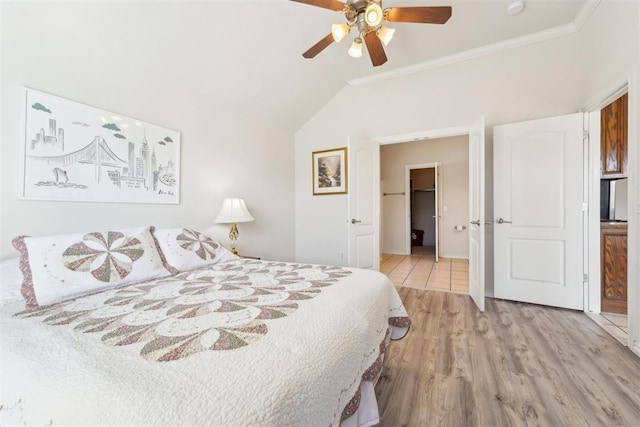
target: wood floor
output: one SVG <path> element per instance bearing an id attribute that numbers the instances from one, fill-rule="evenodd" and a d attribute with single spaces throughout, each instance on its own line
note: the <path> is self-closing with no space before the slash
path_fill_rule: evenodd
<path id="1" fill-rule="evenodd" d="M 467 295 L 402 287 L 398 289 L 414 325 L 405 339 L 389 344 L 384 371 L 376 387 L 382 427 L 410 426 L 640 426 L 640 359 L 609 335 L 581 312 L 492 299 L 486 299 L 486 313 L 479 313 Z"/>

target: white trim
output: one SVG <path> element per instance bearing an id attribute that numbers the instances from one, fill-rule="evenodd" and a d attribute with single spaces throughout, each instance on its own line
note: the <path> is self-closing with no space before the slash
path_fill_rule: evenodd
<path id="1" fill-rule="evenodd" d="M 573 22 L 578 32 L 582 30 L 582 28 L 591 16 L 599 4 L 601 0 L 586 0 L 585 4 Z"/>
<path id="2" fill-rule="evenodd" d="M 469 126 L 460 126 L 458 127 L 452 127 L 433 130 L 421 131 L 410 133 L 400 134 L 383 137 L 372 138 L 372 141 L 381 145 L 386 145 L 390 144 L 411 142 L 420 141 L 428 139 L 432 139 L 450 137 L 454 136 L 465 135 L 469 133 Z"/>
<path id="3" fill-rule="evenodd" d="M 419 63 L 368 76 L 352 79 L 348 81 L 348 85 L 353 86 L 362 86 L 400 77 L 419 72 L 449 65 L 507 50 L 575 33 L 577 31 L 574 23 L 568 23 L 560 26 L 491 44 Z"/>
<path id="4" fill-rule="evenodd" d="M 536 43 L 572 34 L 579 32 L 602 0 L 587 0 L 581 10 L 572 22 L 537 32 L 487 45 L 415 64 L 363 77 L 352 79 L 347 82 L 349 86 L 362 86 L 400 77 L 415 73 L 456 63 L 503 51 Z"/>
<path id="5" fill-rule="evenodd" d="M 468 254 L 466 255 L 445 254 L 444 254 L 440 256 L 442 257 L 440 258 L 451 259 L 456 259 L 465 260 L 469 260 L 469 258 Z"/>
<path id="6" fill-rule="evenodd" d="M 587 113 L 589 135 L 585 184 L 588 188 L 588 218 L 586 226 L 587 234 L 585 241 L 585 252 L 587 253 L 585 267 L 589 277 L 585 291 L 586 297 L 584 308 L 585 312 L 600 313 L 601 309 L 600 279 L 601 275 L 600 259 L 601 255 L 600 240 L 600 182 L 601 178 L 600 155 L 601 148 L 600 133 L 600 107 Z"/>
<path id="7" fill-rule="evenodd" d="M 638 67 L 634 66 L 629 70 L 628 85 L 628 153 L 629 165 L 628 176 L 629 184 L 628 188 L 629 198 L 628 208 L 633 215 L 629 215 L 628 230 L 628 250 L 627 265 L 628 271 L 627 275 L 628 291 L 628 345 L 636 355 L 640 356 L 640 273 L 638 263 L 640 256 L 640 146 L 639 125 L 638 116 L 640 108 L 640 88 L 638 84 Z"/>

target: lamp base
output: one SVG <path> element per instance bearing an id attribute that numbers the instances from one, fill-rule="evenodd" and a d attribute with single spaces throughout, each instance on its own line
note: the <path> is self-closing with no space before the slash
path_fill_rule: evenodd
<path id="1" fill-rule="evenodd" d="M 239 233 L 236 222 L 232 223 L 231 228 L 229 233 L 229 237 L 231 242 L 230 245 L 231 251 L 234 255 L 238 255 L 237 247 L 238 245 L 237 241 L 239 236 Z"/>

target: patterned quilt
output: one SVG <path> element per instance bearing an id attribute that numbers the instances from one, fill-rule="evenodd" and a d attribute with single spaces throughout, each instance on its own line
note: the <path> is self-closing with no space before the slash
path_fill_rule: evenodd
<path id="1" fill-rule="evenodd" d="M 0 309 L 0 352 L 2 368 L 0 383 L 0 425 L 14 424 L 203 425 L 235 426 L 240 425 L 337 425 L 357 408 L 361 381 L 373 381 L 380 372 L 386 338 L 391 332 L 402 337 L 410 323 L 397 293 L 390 281 L 378 272 L 336 267 L 239 259 L 157 280 L 118 288 L 48 306 L 25 310 L 14 304 Z"/>

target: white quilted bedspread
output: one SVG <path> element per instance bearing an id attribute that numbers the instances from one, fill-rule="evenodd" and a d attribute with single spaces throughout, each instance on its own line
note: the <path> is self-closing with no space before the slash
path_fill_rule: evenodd
<path id="1" fill-rule="evenodd" d="M 33 425 L 191 425 L 338 426 L 344 409 L 358 389 L 364 372 L 375 363 L 391 321 L 407 322 L 406 313 L 395 288 L 383 274 L 365 270 L 238 259 L 168 278 L 111 290 L 46 307 L 24 311 L 24 304 L 13 303 L 0 310 L 0 425 L 22 424 Z"/>

